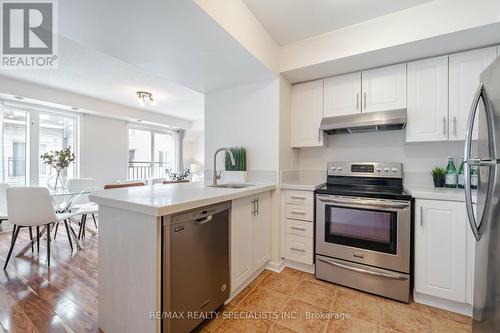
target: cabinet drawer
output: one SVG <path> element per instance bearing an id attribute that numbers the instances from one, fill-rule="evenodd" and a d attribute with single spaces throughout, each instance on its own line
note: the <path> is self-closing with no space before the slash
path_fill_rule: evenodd
<path id="1" fill-rule="evenodd" d="M 285 202 L 289 204 L 298 204 L 313 205 L 313 196 L 314 198 L 313 192 L 307 191 L 302 191 L 288 190 L 286 191 L 285 192 Z"/>
<path id="2" fill-rule="evenodd" d="M 313 223 L 294 220 L 287 219 L 286 222 L 286 233 L 301 236 L 308 238 L 313 238 Z"/>
<path id="3" fill-rule="evenodd" d="M 285 209 L 285 217 L 288 219 L 294 219 L 308 221 L 313 221 L 313 206 L 311 205 L 300 205 L 286 204 Z"/>
<path id="4" fill-rule="evenodd" d="M 285 255 L 286 259 L 292 260 L 298 262 L 311 265 L 313 262 L 313 243 L 311 237 L 305 237 L 289 234 L 287 234 L 286 237 L 285 251 Z"/>

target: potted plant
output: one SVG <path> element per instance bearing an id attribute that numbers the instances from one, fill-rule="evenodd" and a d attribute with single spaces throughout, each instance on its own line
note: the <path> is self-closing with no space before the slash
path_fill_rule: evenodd
<path id="1" fill-rule="evenodd" d="M 434 186 L 437 187 L 444 187 L 445 181 L 445 176 L 446 172 L 444 168 L 438 167 L 436 167 L 432 169 L 431 174 L 433 178 Z"/>
<path id="2" fill-rule="evenodd" d="M 247 182 L 246 149 L 242 147 L 233 147 L 229 148 L 232 153 L 235 160 L 235 165 L 232 164 L 230 158 L 226 152 L 224 160 L 225 164 L 224 181 L 229 182 Z"/>
<path id="3" fill-rule="evenodd" d="M 189 168 L 185 168 L 182 172 L 177 173 L 172 171 L 172 169 L 166 169 L 167 176 L 169 177 L 170 181 L 166 181 L 163 183 L 173 183 L 184 182 L 188 182 L 189 180 L 187 179 L 191 173 L 190 169 Z"/>
<path id="4" fill-rule="evenodd" d="M 55 191 L 59 189 L 60 186 L 63 190 L 67 186 L 68 180 L 64 174 L 64 170 L 70 166 L 76 159 L 75 154 L 71 150 L 71 146 L 58 151 L 50 151 L 45 153 L 40 156 L 44 164 L 48 165 L 56 171 L 56 174 L 49 177 L 47 184 L 50 189 Z"/>

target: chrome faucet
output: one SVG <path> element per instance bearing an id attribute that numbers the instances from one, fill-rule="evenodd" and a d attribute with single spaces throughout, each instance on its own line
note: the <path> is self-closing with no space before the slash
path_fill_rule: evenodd
<path id="1" fill-rule="evenodd" d="M 217 154 L 221 151 L 225 151 L 229 154 L 231 161 L 231 163 L 234 167 L 236 164 L 233 154 L 230 149 L 222 147 L 217 150 L 216 150 L 214 154 L 213 165 L 212 182 L 212 186 L 216 186 L 217 184 L 217 180 L 221 178 L 220 173 L 218 175 L 216 168 L 217 159 L 216 161 Z"/>

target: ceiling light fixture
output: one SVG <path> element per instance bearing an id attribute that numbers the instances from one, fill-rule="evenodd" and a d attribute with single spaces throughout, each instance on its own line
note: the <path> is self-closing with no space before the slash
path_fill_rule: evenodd
<path id="1" fill-rule="evenodd" d="M 153 106 L 157 105 L 156 104 L 156 101 L 151 93 L 144 91 L 137 91 L 137 99 L 140 106 L 144 106 L 148 103 Z"/>

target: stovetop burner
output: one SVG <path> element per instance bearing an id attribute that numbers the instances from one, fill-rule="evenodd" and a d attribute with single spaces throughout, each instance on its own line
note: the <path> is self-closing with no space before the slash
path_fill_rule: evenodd
<path id="1" fill-rule="evenodd" d="M 402 163 L 382 162 L 330 162 L 328 165 L 328 173 L 327 184 L 323 187 L 316 190 L 316 193 L 323 194 L 344 195 L 349 196 L 372 197 L 386 199 L 407 200 L 411 200 L 411 196 L 403 190 Z"/>

